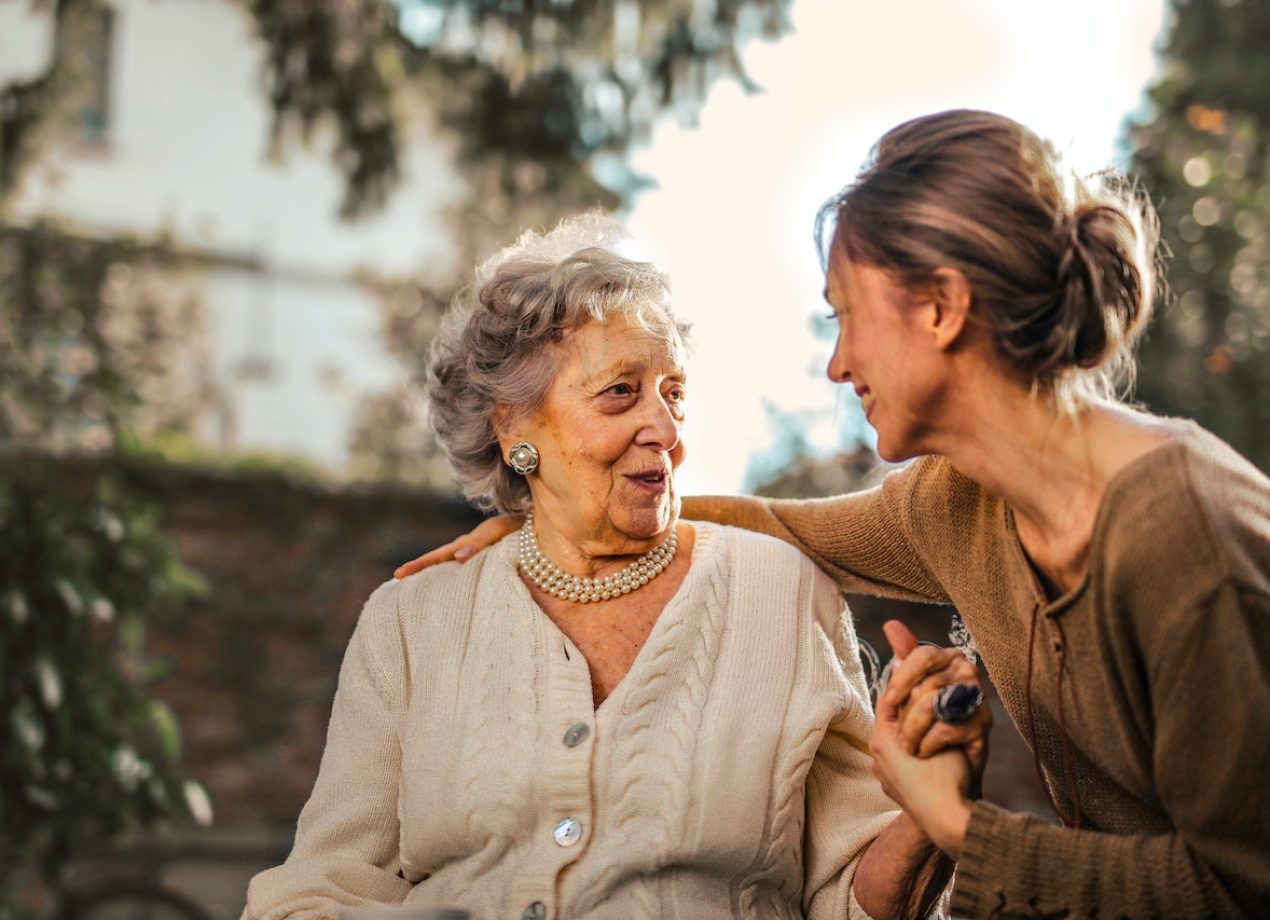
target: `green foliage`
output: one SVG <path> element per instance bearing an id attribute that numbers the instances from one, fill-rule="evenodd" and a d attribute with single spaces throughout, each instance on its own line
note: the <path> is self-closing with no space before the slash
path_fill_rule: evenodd
<path id="1" fill-rule="evenodd" d="M 173 714 L 146 691 L 166 667 L 142 653 L 148 619 L 175 613 L 180 601 L 201 588 L 157 530 L 154 512 L 129 496 L 115 478 L 91 471 L 77 481 L 49 472 L 56 453 L 100 451 L 132 444 L 138 431 L 156 438 L 180 429 L 202 395 L 189 356 L 198 352 L 198 306 L 174 299 L 166 289 L 179 262 L 164 245 L 129 239 L 94 240 L 47 221 L 27 227 L 0 227 L 0 444 L 0 627 L 0 777 L 0 912 L 17 893 L 6 890 L 6 876 L 26 864 L 51 879 L 73 857 L 119 832 L 195 811 L 206 819 L 207 794 L 180 774 L 180 731 Z"/>
<path id="2" fill-rule="evenodd" d="M 299 455 L 263 450 L 245 450 L 229 451 L 213 447 L 181 430 L 170 429 L 148 437 L 140 437 L 130 431 L 123 432 L 116 444 L 115 455 L 120 458 L 152 463 L 155 467 L 172 466 L 201 471 L 218 471 L 231 474 L 273 473 L 296 482 L 322 482 L 329 478 L 327 473 L 311 461 Z"/>
<path id="3" fill-rule="evenodd" d="M 0 442 L 49 450 L 106 448 L 116 443 L 122 431 L 130 429 L 150 434 L 181 427 L 207 396 L 199 372 L 199 305 L 174 298 L 164 290 L 164 273 L 176 267 L 177 259 L 163 245 L 124 238 L 95 241 L 51 222 L 40 222 L 28 227 L 0 227 Z"/>
<path id="4" fill-rule="evenodd" d="M 1193 416 L 1264 469 L 1270 472 L 1270 54 L 1270 5 L 1249 0 L 1180 0 L 1174 4 L 1174 21 L 1163 51 L 1166 75 L 1149 90 L 1154 112 L 1149 120 L 1130 126 L 1133 171 L 1142 178 L 1159 207 L 1162 235 L 1171 252 L 1169 301 L 1149 331 L 1141 352 L 1137 397 L 1159 413 Z"/>
<path id="5" fill-rule="evenodd" d="M 637 184 L 620 161 L 632 143 L 645 137 L 658 115 L 669 109 L 691 119 L 713 80 L 730 75 L 751 87 L 741 62 L 740 47 L 753 36 L 777 37 L 786 30 L 788 0 L 717 0 L 708 4 L 684 0 L 567 0 L 250 0 L 248 5 L 267 48 L 267 88 L 275 114 L 275 138 L 295 127 L 306 136 L 323 122 L 335 125 L 336 161 L 348 178 L 345 214 L 356 214 L 380 205 L 399 178 L 399 151 L 409 89 L 426 99 L 460 140 L 462 161 L 478 171 L 493 165 L 509 187 L 528 170 L 534 183 L 560 192 L 576 185 L 588 186 L 589 204 L 602 193 L 582 170 L 598 155 L 608 155 L 609 180 L 631 191 Z"/>
<path id="6" fill-rule="evenodd" d="M 0 465 L 0 710 L 6 717 L 0 728 L 0 775 L 4 786 L 0 798 L 0 900 L 3 904 L 5 874 L 34 864 L 50 881 L 69 859 L 121 831 L 143 827 L 165 817 L 208 818 L 205 793 L 180 774 L 180 731 L 170 710 L 147 694 L 147 687 L 166 672 L 165 663 L 147 658 L 143 652 L 146 624 L 154 618 L 175 616 L 184 600 L 204 590 L 201 580 L 182 567 L 156 526 L 155 511 L 139 503 L 111 476 L 95 471 L 78 480 L 48 475 L 46 458 L 11 454 Z"/>
<path id="7" fill-rule="evenodd" d="M 403 77 L 401 50 L 391 4 L 370 0 L 306 2 L 302 0 L 251 0 L 247 4 L 267 48 L 266 91 L 275 114 L 274 140 L 280 143 L 293 126 L 308 138 L 319 124 L 333 124 L 335 131 L 334 159 L 347 178 L 347 194 L 343 209 L 348 216 L 380 207 L 399 178 L 400 118 L 394 108 Z"/>

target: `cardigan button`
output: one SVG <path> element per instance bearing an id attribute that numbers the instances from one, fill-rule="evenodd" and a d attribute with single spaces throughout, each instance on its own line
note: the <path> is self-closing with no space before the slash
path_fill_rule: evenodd
<path id="1" fill-rule="evenodd" d="M 545 905 L 540 901 L 533 901 L 522 911 L 521 920 L 546 920 L 547 914 Z"/>
<path id="2" fill-rule="evenodd" d="M 562 739 L 565 746 L 571 748 L 576 746 L 582 742 L 588 736 L 590 731 L 589 727 L 586 723 L 580 722 L 572 725 L 565 732 Z"/>
<path id="3" fill-rule="evenodd" d="M 577 820 L 570 818 L 562 819 L 556 826 L 553 833 L 556 844 L 562 847 L 570 847 L 577 843 L 582 835 L 582 826 Z"/>

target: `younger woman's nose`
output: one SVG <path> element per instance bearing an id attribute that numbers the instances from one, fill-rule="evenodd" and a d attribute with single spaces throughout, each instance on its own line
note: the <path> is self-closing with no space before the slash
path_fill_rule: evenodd
<path id="1" fill-rule="evenodd" d="M 836 346 L 830 357 L 826 371 L 828 378 L 835 383 L 846 383 L 850 381 L 851 375 L 844 358 L 840 347 Z"/>

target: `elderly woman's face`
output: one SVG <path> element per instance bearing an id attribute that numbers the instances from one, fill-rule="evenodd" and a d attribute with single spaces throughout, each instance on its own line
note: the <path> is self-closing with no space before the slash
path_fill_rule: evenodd
<path id="1" fill-rule="evenodd" d="M 539 469 L 529 478 L 537 519 L 580 547 L 590 543 L 615 551 L 625 551 L 631 543 L 660 537 L 676 520 L 679 506 L 672 476 L 686 453 L 680 436 L 684 417 L 685 377 L 677 347 L 629 316 L 615 315 L 603 323 L 589 321 L 561 341 L 561 366 L 540 408 L 514 428 L 517 435 L 535 443 L 541 455 Z"/>

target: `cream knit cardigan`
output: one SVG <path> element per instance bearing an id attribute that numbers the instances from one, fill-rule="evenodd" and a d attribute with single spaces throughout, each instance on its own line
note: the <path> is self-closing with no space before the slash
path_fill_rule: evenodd
<path id="1" fill-rule="evenodd" d="M 849 890 L 859 857 L 895 812 L 870 772 L 866 746 L 873 720 L 850 620 L 835 585 L 798 552 L 772 538 L 696 522 L 697 539 L 688 576 L 660 616 L 627 676 L 596 711 L 586 659 L 534 603 L 516 572 L 515 539 L 508 539 L 461 565 L 447 564 L 380 587 L 367 602 L 345 656 L 318 779 L 299 821 L 294 849 L 286 863 L 253 879 L 244 918 L 336 918 L 341 906 L 380 903 L 465 906 L 477 918 L 716 918 L 863 917 Z M 567 818 L 581 825 L 578 842 L 562 847 L 553 832 Z"/>

